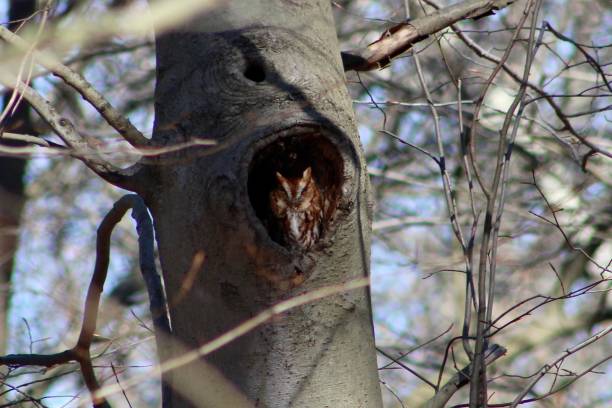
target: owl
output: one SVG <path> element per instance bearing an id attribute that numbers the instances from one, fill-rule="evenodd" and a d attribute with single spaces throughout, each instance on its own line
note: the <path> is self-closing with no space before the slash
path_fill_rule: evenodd
<path id="1" fill-rule="evenodd" d="M 285 244 L 305 250 L 309 249 L 320 237 L 324 215 L 324 202 L 321 192 L 312 175 L 312 170 L 310 166 L 303 171 L 302 176 L 295 178 L 288 178 L 276 171 L 276 177 L 278 184 L 276 188 L 270 192 L 270 204 L 273 215 L 277 219 L 280 233 Z"/>

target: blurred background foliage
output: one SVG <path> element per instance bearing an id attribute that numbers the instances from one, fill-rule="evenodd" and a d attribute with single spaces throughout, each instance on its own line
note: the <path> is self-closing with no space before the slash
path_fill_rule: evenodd
<path id="1" fill-rule="evenodd" d="M 369 166 L 375 204 L 372 255 L 372 293 L 377 346 L 394 358 L 406 354 L 401 361 L 435 383 L 449 339 L 461 335 L 465 297 L 465 274 L 462 252 L 450 226 L 439 169 L 435 161 L 397 139 L 437 152 L 433 119 L 417 77 L 413 53 L 419 56 L 427 85 L 438 108 L 446 164 L 456 195 L 458 222 L 469 233 L 472 212 L 461 148 L 458 97 L 462 100 L 463 126 L 471 127 L 473 106 L 495 64 L 483 58 L 450 28 L 426 39 L 384 69 L 346 76 Z M 559 296 L 602 278 L 601 270 L 567 243 L 559 229 L 533 214 L 551 219 L 552 207 L 568 239 L 604 267 L 611 259 L 610 220 L 612 213 L 610 159 L 598 154 L 586 157 L 589 150 L 567 131 L 555 111 L 540 94 L 528 88 L 529 99 L 513 153 L 498 248 L 494 317 L 532 295 Z M 122 192 L 99 179 L 74 159 L 35 153 L 27 157 L 26 201 L 18 231 L 19 243 L 14 269 L 9 325 L 8 352 L 56 352 L 73 345 L 80 327 L 84 293 L 93 269 L 96 226 Z M 546 0 L 539 15 L 558 31 L 581 45 L 598 63 L 599 71 L 574 44 L 545 32 L 529 80 L 554 98 L 576 131 L 610 152 L 610 79 L 612 9 L 609 2 Z M 540 367 L 611 322 L 609 284 L 585 295 L 549 303 L 505 329 L 492 340 L 509 351 L 490 368 L 490 403 L 510 402 Z M 97 367 L 101 381 L 112 382 L 149 370 L 156 360 L 146 296 L 138 269 L 136 239 L 131 219 L 127 217 L 114 232 L 111 266 L 100 317 Z M 60 58 L 81 73 L 147 136 L 152 130 L 155 58 L 151 33 L 144 36 L 114 35 L 65 50 Z M 359 48 L 375 41 L 388 26 L 432 11 L 431 1 L 407 0 L 332 0 L 341 49 Z M 3 404 L 20 401 L 23 406 L 76 406 L 79 398 L 88 396 L 73 365 L 43 371 L 25 368 L 12 371 L 0 393 Z M 114 160 L 129 163 L 130 155 L 108 125 L 60 80 L 48 75 L 35 76 L 32 84 L 77 125 L 79 131 L 98 138 Z M 488 181 L 494 169 L 499 128 L 520 84 L 504 71 L 496 77 L 486 97 L 476 141 L 476 164 Z M 525 406 L 562 407 L 604 407 L 612 404 L 609 361 L 561 392 Z M 499 57 L 506 47 L 526 2 L 521 0 L 493 16 L 456 25 L 479 49 Z M 380 354 L 379 362 L 385 407 L 415 407 L 433 395 L 430 386 Z M 100 16 L 129 7 L 146 7 L 143 1 L 53 1 L 47 24 L 60 28 L 85 20 L 94 24 Z M 545 376 L 527 397 L 538 397 L 610 354 L 612 343 L 605 339 L 569 358 L 556 375 Z M 154 406 L 159 397 L 155 379 L 126 391 L 132 406 Z M 522 74 L 528 32 L 525 28 L 506 64 L 515 72 Z M 444 379 L 468 362 L 458 342 L 446 367 Z M 35 131 L 53 141 L 48 126 L 33 114 Z M 475 188 L 475 212 L 483 211 L 483 195 Z M 466 402 L 466 389 L 453 397 L 449 406 Z M 112 401 L 115 406 L 127 406 L 126 397 L 118 394 Z M 533 184 L 534 176 L 550 207 Z M 0 7 L 6 13 L 11 2 L 7 0 Z M 445 6 L 452 2 L 439 0 L 435 4 Z"/>

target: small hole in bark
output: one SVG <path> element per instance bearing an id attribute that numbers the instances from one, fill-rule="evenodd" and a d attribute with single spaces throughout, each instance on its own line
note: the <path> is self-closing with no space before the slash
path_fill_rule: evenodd
<path id="1" fill-rule="evenodd" d="M 252 62 L 247 64 L 247 66 L 244 72 L 244 76 L 248 79 L 254 82 L 259 83 L 264 81 L 266 77 L 265 69 L 260 63 Z"/>
<path id="2" fill-rule="evenodd" d="M 249 198 L 257 216 L 266 228 L 272 240 L 290 249 L 308 250 L 329 231 L 329 225 L 333 220 L 341 195 L 343 179 L 343 161 L 335 145 L 321 134 L 315 133 L 282 137 L 267 145 L 255 154 L 249 168 L 248 186 Z M 294 230 L 293 235 L 290 231 L 295 222 L 309 223 L 314 219 L 314 224 L 309 227 L 317 232 L 309 239 L 301 239 Z M 308 178 L 309 182 L 294 199 L 288 199 L 280 180 L 288 181 L 297 191 L 299 182 Z M 292 209 L 298 212 L 293 225 L 286 212 Z M 280 211 L 277 203 L 278 199 L 285 200 Z M 307 204 L 299 208 L 301 203 Z"/>

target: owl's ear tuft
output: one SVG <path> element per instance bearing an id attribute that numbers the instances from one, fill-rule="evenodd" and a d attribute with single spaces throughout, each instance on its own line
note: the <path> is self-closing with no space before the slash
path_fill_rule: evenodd
<path id="1" fill-rule="evenodd" d="M 283 175 L 278 172 L 276 172 L 276 177 L 278 182 L 282 189 L 289 198 L 293 195 L 292 192 L 292 184 L 289 179 L 285 178 Z"/>
<path id="2" fill-rule="evenodd" d="M 304 171 L 302 175 L 302 179 L 306 180 L 310 180 L 312 176 L 312 170 L 310 166 L 304 170 Z"/>

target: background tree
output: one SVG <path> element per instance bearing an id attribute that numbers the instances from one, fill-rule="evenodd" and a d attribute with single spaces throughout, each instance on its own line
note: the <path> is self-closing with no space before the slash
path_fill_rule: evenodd
<path id="1" fill-rule="evenodd" d="M 17 246 L 17 238 L 24 201 L 24 178 L 26 162 L 24 158 L 8 156 L 0 159 L 0 314 L 0 354 L 5 354 L 6 349 L 8 312 L 14 256 Z M 13 112 L 2 121 L 4 130 L 19 133 L 32 134 L 30 111 L 28 103 L 16 104 Z M 9 20 L 8 28 L 12 31 L 16 31 L 35 10 L 35 1 L 11 1 L 8 14 Z M 0 146 L 24 146 L 24 142 L 0 139 Z M 6 91 L 3 96 L 3 107 L 11 104 L 12 91 Z"/>
<path id="2" fill-rule="evenodd" d="M 568 348 L 603 329 L 610 309 L 602 286 L 579 291 L 605 278 L 610 246 L 605 240 L 609 223 L 606 156 L 605 121 L 608 82 L 604 73 L 608 49 L 596 33 L 605 18 L 606 8 L 594 15 L 582 11 L 580 2 L 561 9 L 545 2 L 539 12 L 551 25 L 537 23 L 530 49 L 528 45 L 531 16 L 526 15 L 522 30 L 516 29 L 525 9 L 540 7 L 536 4 L 519 2 L 497 17 L 462 23 L 463 32 L 446 30 L 420 42 L 416 49 L 423 78 L 419 78 L 413 54 L 399 56 L 384 70 L 347 75 L 354 85 L 353 91 L 376 200 L 373 247 L 375 319 L 382 366 L 388 365 L 384 358 L 403 355 L 401 371 L 397 363 L 380 372 L 391 393 L 384 394 L 388 406 L 415 406 L 434 394 L 427 384 L 403 369 L 408 368 L 435 385 L 439 371 L 443 382 L 468 362 L 459 341 L 447 341 L 462 334 L 465 320 L 475 335 L 475 309 L 468 320 L 464 314 L 466 253 L 458 246 L 451 224 L 462 231 L 467 243 L 475 230 L 473 264 L 477 266 L 484 225 L 486 201 L 472 167 L 478 167 L 487 186 L 494 172 L 497 144 L 509 104 L 520 89 L 527 50 L 537 48 L 530 78 L 523 100 L 524 107 L 506 183 L 505 202 L 498 249 L 487 248 L 496 263 L 493 318 L 532 295 L 563 296 L 578 290 L 569 300 L 552 302 L 498 333 L 491 339 L 510 351 L 489 370 L 491 402 L 509 402 L 525 389 L 529 381 L 516 378 L 530 375 Z M 45 330 L 34 326 L 30 341 L 22 321 L 14 320 L 12 351 L 28 351 L 30 342 L 36 351 L 55 351 L 70 346 L 79 328 L 83 297 L 73 287 L 86 287 L 92 259 L 77 249 L 93 248 L 90 233 L 114 200 L 96 198 L 110 187 L 88 176 L 67 161 L 50 158 L 31 166 L 31 192 L 49 192 L 29 205 L 27 221 L 38 229 L 23 230 L 24 254 L 40 253 L 45 261 L 33 259 L 24 263 L 17 284 L 42 261 L 48 269 L 46 277 L 17 288 L 16 310 L 25 317 L 43 316 L 53 309 L 53 322 L 59 309 L 72 316 Z M 123 113 L 129 114 L 146 134 L 150 125 L 151 84 L 150 42 L 122 35 L 120 44 L 97 31 L 95 47 L 87 48 L 66 40 L 72 50 L 87 50 L 69 60 Z M 99 377 L 113 382 L 113 370 L 123 382 L 138 374 L 137 362 L 155 360 L 150 347 L 135 347 L 148 334 L 130 312 L 120 310 L 107 320 L 102 316 L 98 331 L 113 342 L 99 345 L 107 354 L 96 362 L 107 368 L 99 371 Z M 337 24 L 344 49 L 359 50 L 381 38 L 381 32 L 405 19 L 405 2 L 352 2 L 335 3 Z M 89 134 L 98 135 L 116 163 L 134 162 L 114 140 L 98 115 L 71 98 L 60 81 L 40 80 L 42 92 L 58 100 L 62 114 L 75 110 L 71 119 Z M 530 389 L 525 399 L 540 397 L 574 379 L 595 364 L 606 360 L 605 347 L 589 346 L 598 352 L 582 352 L 579 363 L 569 359 Z M 605 404 L 608 397 L 593 373 L 590 381 L 580 381 L 539 403 L 556 405 Z M 105 17 L 109 10 L 96 3 L 59 4 L 59 18 L 75 24 L 83 14 Z M 474 115 L 480 118 L 471 140 L 476 155 L 463 154 L 459 128 L 470 129 Z M 18 305 L 33 304 L 32 292 L 62 301 L 53 308 L 26 310 Z M 110 278 L 134 267 L 132 257 L 113 254 L 119 265 L 111 266 Z M 495 325 L 499 328 L 547 298 L 539 298 L 516 309 Z M 44 255 L 45 243 L 33 237 L 51 235 L 56 254 Z M 133 239 L 127 224 L 119 236 L 126 254 Z M 68 384 L 64 379 L 44 393 L 34 389 L 33 395 L 56 395 Z M 412 13 L 432 14 L 430 5 L 413 2 Z M 455 197 L 455 212 L 449 222 L 444 197 Z M 448 173 L 446 188 L 440 182 L 440 156 Z M 490 81 L 490 75 L 500 58 L 504 63 L 499 74 Z M 508 57 L 501 58 L 515 34 L 517 43 Z M 488 83 L 487 96 L 475 115 L 479 97 Z M 151 393 L 126 390 L 131 400 Z M 112 280 L 114 294 L 129 286 Z M 553 209 L 559 227 L 536 216 L 550 218 Z M 461 391 L 455 395 L 455 405 L 468 399 Z M 415 351 L 416 347 L 444 332 L 443 336 Z M 90 228 L 83 221 L 86 215 L 93 215 Z M 145 316 L 142 306 L 136 306 L 135 314 Z M 65 346 L 53 344 L 53 339 L 67 341 Z M 447 349 L 448 355 L 444 371 L 440 369 Z M 21 400 L 26 394 L 11 394 L 12 399 Z M 58 333 L 76 333 L 64 340 Z M 51 150 L 36 150 L 46 157 Z M 409 145 L 426 150 L 433 158 Z"/>

